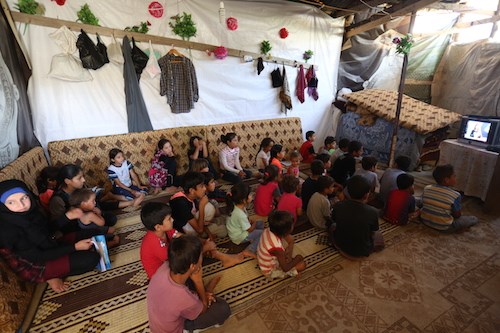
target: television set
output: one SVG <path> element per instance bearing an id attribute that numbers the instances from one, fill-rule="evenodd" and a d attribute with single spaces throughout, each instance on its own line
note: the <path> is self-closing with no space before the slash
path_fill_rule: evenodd
<path id="1" fill-rule="evenodd" d="M 496 117 L 492 117 L 472 115 L 466 115 L 462 117 L 460 128 L 458 135 L 458 141 L 485 148 L 489 146 L 500 146 L 500 118 Z"/>

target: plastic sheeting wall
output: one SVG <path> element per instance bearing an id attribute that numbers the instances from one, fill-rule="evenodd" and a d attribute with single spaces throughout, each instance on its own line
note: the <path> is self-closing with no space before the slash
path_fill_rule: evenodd
<path id="1" fill-rule="evenodd" d="M 156 19 L 148 13 L 147 7 L 150 1 L 124 0 L 68 0 L 64 6 L 58 6 L 55 1 L 39 0 L 47 8 L 44 16 L 76 21 L 76 12 L 87 2 L 102 26 L 122 29 L 147 20 L 151 21 L 150 34 L 177 38 L 168 25 L 171 16 L 184 12 L 190 13 L 197 25 L 197 34 L 194 41 L 255 52 L 259 52 L 261 40 L 269 40 L 273 47 L 271 55 L 302 61 L 302 53 L 309 48 L 315 52 L 311 62 L 318 65 L 319 100 L 315 101 L 306 95 L 306 102 L 301 105 L 294 93 L 297 68 L 287 67 L 288 79 L 291 85 L 293 109 L 288 115 L 301 117 L 304 131 L 321 128 L 326 132 L 330 129 L 320 125 L 331 118 L 330 108 L 336 89 L 336 83 L 343 29 L 343 19 L 334 20 L 314 7 L 282 1 L 224 1 L 226 17 L 237 17 L 240 27 L 234 32 L 219 23 L 219 0 L 162 1 L 165 11 L 162 18 Z M 33 74 L 29 86 L 29 93 L 36 135 L 44 147 L 49 141 L 121 133 L 127 133 L 127 125 L 122 67 L 109 63 L 97 71 L 91 71 L 94 80 L 87 82 L 67 82 L 48 77 L 52 57 L 62 51 L 48 36 L 54 29 L 31 25 L 24 32 L 24 24 L 18 24 L 33 65 Z M 279 89 L 271 87 L 270 73 L 277 65 L 265 63 L 266 69 L 258 77 L 255 63 L 245 63 L 239 58 L 229 57 L 224 60 L 218 60 L 204 52 L 178 49 L 182 53 L 191 58 L 196 69 L 200 92 L 200 97 L 193 110 L 186 114 L 172 114 L 165 98 L 159 95 L 159 76 L 152 80 L 146 72 L 142 74 L 140 85 L 154 129 L 282 117 L 278 95 Z M 279 39 L 278 30 L 285 26 L 289 32 L 288 39 Z M 153 45 L 162 55 L 169 51 L 170 46 Z M 112 42 L 112 37 L 102 37 L 106 45 Z M 147 43 L 139 43 L 139 47 L 145 51 L 148 47 Z M 327 133 L 318 132 L 318 137 L 322 138 Z M 12 9 L 14 1 L 9 0 L 9 4 Z"/>

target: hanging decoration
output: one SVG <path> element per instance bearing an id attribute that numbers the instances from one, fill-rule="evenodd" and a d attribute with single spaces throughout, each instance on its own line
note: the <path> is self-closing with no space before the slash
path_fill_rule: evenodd
<path id="1" fill-rule="evenodd" d="M 14 8 L 18 10 L 22 13 L 24 13 L 34 15 L 44 15 L 45 11 L 45 7 L 34 0 L 19 0 L 18 2 L 14 4 Z"/>
<path id="2" fill-rule="evenodd" d="M 156 1 L 154 1 L 150 3 L 148 7 L 149 14 L 156 18 L 160 18 L 163 16 L 164 10 L 163 5 Z"/>
<path id="3" fill-rule="evenodd" d="M 78 16 L 77 22 L 79 21 L 85 24 L 99 26 L 99 21 L 95 15 L 94 15 L 90 9 L 88 4 L 84 4 L 81 8 L 77 13 L 77 18 Z"/>
<path id="4" fill-rule="evenodd" d="M 412 34 L 408 34 L 401 38 L 397 37 L 395 37 L 392 41 L 395 45 L 396 43 L 396 51 L 399 55 L 400 54 L 408 55 L 412 46 L 414 42 L 414 40 Z"/>
<path id="5" fill-rule="evenodd" d="M 207 54 L 210 56 L 213 54 L 216 58 L 221 60 L 226 58 L 228 56 L 228 52 L 226 48 L 223 46 L 218 46 L 220 47 L 216 47 L 213 51 L 206 50 Z"/>
<path id="6" fill-rule="evenodd" d="M 65 4 L 66 0 L 53 0 L 51 1 L 55 1 L 57 5 L 62 6 Z"/>
<path id="7" fill-rule="evenodd" d="M 228 17 L 226 21 L 227 27 L 228 29 L 233 31 L 238 29 L 238 21 L 237 19 L 233 17 Z"/>
<path id="8" fill-rule="evenodd" d="M 288 37 L 289 33 L 287 29 L 283 27 L 279 31 L 280 38 L 285 39 Z"/>
<path id="9" fill-rule="evenodd" d="M 135 25 L 131 27 L 127 27 L 123 30 L 127 31 L 141 33 L 146 34 L 149 30 L 149 26 L 151 26 L 151 23 L 148 21 L 144 22 L 142 22 L 138 25 Z"/>
<path id="10" fill-rule="evenodd" d="M 303 54 L 303 61 L 304 59 L 306 63 L 311 59 L 314 53 L 312 50 L 306 50 Z"/>
<path id="11" fill-rule="evenodd" d="M 265 40 L 261 42 L 260 51 L 262 55 L 268 55 L 272 48 L 272 47 L 269 41 Z"/>
<path id="12" fill-rule="evenodd" d="M 179 36 L 184 40 L 188 40 L 192 37 L 196 36 L 196 25 L 192 18 L 191 14 L 188 14 L 184 11 L 182 15 L 177 15 L 170 18 L 175 22 L 169 22 L 169 25 L 174 33 Z"/>

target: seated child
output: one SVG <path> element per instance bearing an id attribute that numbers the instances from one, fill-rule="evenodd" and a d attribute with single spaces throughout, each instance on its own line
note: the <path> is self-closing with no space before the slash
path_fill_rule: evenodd
<path id="1" fill-rule="evenodd" d="M 225 191 L 216 188 L 216 181 L 215 183 L 216 176 L 210 172 L 210 168 L 208 160 L 203 158 L 199 158 L 193 161 L 192 160 L 190 171 L 195 172 L 201 172 L 206 176 L 207 173 L 209 173 L 213 179 L 214 188 L 210 191 L 206 182 L 207 187 L 207 193 L 208 199 L 212 199 L 218 201 L 225 201 L 227 194 Z"/>
<path id="2" fill-rule="evenodd" d="M 220 167 L 223 174 L 223 179 L 232 183 L 235 184 L 242 181 L 242 179 L 248 178 L 252 177 L 252 170 L 243 169 L 240 163 L 239 156 L 240 158 L 240 148 L 237 146 L 239 145 L 237 134 L 232 132 L 225 135 L 221 135 L 221 141 L 227 145 L 220 151 L 219 156 Z"/>
<path id="3" fill-rule="evenodd" d="M 257 252 L 257 256 L 259 267 L 264 275 L 272 279 L 285 277 L 286 275 L 295 276 L 306 268 L 306 263 L 301 255 L 293 256 L 293 251 L 289 246 L 285 249 L 283 243 L 283 239 L 290 245 L 291 232 L 293 228 L 293 220 L 292 216 L 289 212 L 277 210 L 272 212 L 269 216 L 269 228 L 264 229 L 259 244 Z"/>
<path id="4" fill-rule="evenodd" d="M 353 175 L 356 170 L 356 162 L 355 158 L 360 157 L 363 153 L 363 148 L 362 144 L 358 141 L 351 141 L 349 144 L 347 153 L 337 158 L 334 164 L 331 169 L 330 174 L 339 185 L 345 186 L 348 179 Z"/>
<path id="5" fill-rule="evenodd" d="M 149 279 L 155 274 L 159 267 L 165 264 L 168 259 L 168 246 L 172 239 L 177 236 L 177 232 L 173 227 L 172 211 L 169 205 L 161 202 L 147 202 L 141 210 L 141 221 L 147 230 L 146 234 L 142 240 L 140 251 L 140 257 L 142 265 Z"/>
<path id="6" fill-rule="evenodd" d="M 323 154 L 318 154 L 316 157 L 316 159 L 322 161 L 324 165 L 324 170 L 323 175 L 327 175 L 327 172 L 330 170 L 331 166 L 330 157 L 332 157 L 328 154 L 322 153 Z"/>
<path id="7" fill-rule="evenodd" d="M 49 211 L 49 203 L 52 196 L 57 187 L 57 180 L 59 171 L 58 167 L 49 166 L 42 169 L 36 180 L 36 185 L 38 190 L 40 203 L 47 213 Z"/>
<path id="8" fill-rule="evenodd" d="M 397 183 L 398 189 L 395 189 L 390 192 L 386 204 L 384 208 L 383 219 L 390 223 L 397 225 L 403 225 L 407 224 L 410 218 L 416 215 L 416 201 L 413 195 L 414 193 L 414 178 L 411 174 L 403 173 L 397 177 Z"/>
<path id="9" fill-rule="evenodd" d="M 264 223 L 261 221 L 250 220 L 246 210 L 246 206 L 251 203 L 253 199 L 250 193 L 249 186 L 243 183 L 238 183 L 233 186 L 231 190 L 231 195 L 227 197 L 227 209 L 230 214 L 227 220 L 226 225 L 229 237 L 233 243 L 238 244 L 249 241 L 250 245 L 243 251 L 244 256 L 249 257 L 256 258 L 256 253 L 260 238 L 264 228 Z"/>
<path id="10" fill-rule="evenodd" d="M 333 166 L 337 158 L 343 155 L 348 152 L 348 147 L 350 142 L 348 139 L 344 138 L 339 141 L 338 148 L 331 154 L 331 158 L 330 161 L 332 166 Z"/>
<path id="11" fill-rule="evenodd" d="M 165 139 L 160 139 L 157 145 L 157 150 L 152 161 L 151 167 L 148 174 L 149 183 L 154 189 L 153 194 L 157 194 L 163 189 L 174 185 L 177 170 L 177 166 L 172 146 L 169 140 Z"/>
<path id="12" fill-rule="evenodd" d="M 313 143 L 315 140 L 315 132 L 313 131 L 307 131 L 306 134 L 306 140 L 301 146 L 299 150 L 303 160 L 303 163 L 310 163 L 315 159 L 316 155 L 314 149 Z"/>
<path id="13" fill-rule="evenodd" d="M 301 157 L 299 152 L 295 151 L 294 151 L 290 153 L 290 165 L 287 170 L 287 174 L 293 175 L 294 177 L 299 178 L 300 174 L 300 170 L 299 167 L 300 163 L 300 159 Z"/>
<path id="14" fill-rule="evenodd" d="M 270 165 L 273 165 L 277 167 L 278 171 L 278 182 L 281 178 L 282 173 L 283 175 L 283 166 L 281 162 L 284 158 L 285 152 L 282 145 L 278 144 L 275 144 L 272 148 L 270 152 Z"/>
<path id="15" fill-rule="evenodd" d="M 386 169 L 380 179 L 380 198 L 383 202 L 385 204 L 387 200 L 388 195 L 392 190 L 397 189 L 397 185 L 396 181 L 398 176 L 403 173 L 406 173 L 411 163 L 411 159 L 406 156 L 398 156 L 394 161 L 393 167 Z"/>
<path id="16" fill-rule="evenodd" d="M 274 146 L 274 142 L 271 138 L 267 137 L 261 141 L 261 142 L 258 153 L 256 157 L 256 165 L 259 172 L 263 173 L 266 166 L 269 165 L 270 155 L 271 148 Z"/>
<path id="17" fill-rule="evenodd" d="M 278 203 L 277 208 L 278 210 L 285 211 L 289 212 L 293 217 L 293 228 L 297 221 L 297 217 L 303 215 L 302 202 L 301 198 L 297 197 L 296 194 L 300 186 L 299 179 L 293 176 L 288 174 L 283 177 L 282 183 L 282 187 L 284 192 L 281 196 Z"/>
<path id="18" fill-rule="evenodd" d="M 191 171 L 206 172 L 199 170 L 192 170 L 192 164 L 199 159 L 205 159 L 208 165 L 208 169 L 207 171 L 212 173 L 216 179 L 220 176 L 218 174 L 210 161 L 208 151 L 207 142 L 203 140 L 200 136 L 191 136 L 189 143 L 188 155 L 189 161 L 189 168 Z"/>
<path id="19" fill-rule="evenodd" d="M 204 181 L 206 188 L 206 195 L 207 199 L 203 198 L 199 201 L 198 212 L 194 217 L 199 218 L 200 211 L 204 212 L 203 218 L 205 227 L 205 232 L 208 234 L 209 238 L 213 240 L 217 237 L 227 237 L 227 230 L 225 224 L 225 219 L 221 219 L 221 214 L 219 208 L 219 204 L 215 199 L 210 199 L 209 194 L 214 192 L 216 189 L 216 183 L 213 175 L 209 172 L 202 172 L 205 180 Z"/>
<path id="20" fill-rule="evenodd" d="M 319 160 L 314 160 L 311 164 L 311 175 L 304 182 L 301 189 L 302 205 L 303 210 L 306 210 L 309 201 L 313 194 L 318 191 L 317 186 L 317 181 L 319 177 L 323 175 L 324 171 L 324 163 Z"/>
<path id="21" fill-rule="evenodd" d="M 422 197 L 423 205 L 421 211 L 421 219 L 424 224 L 439 231 L 454 232 L 474 225 L 478 223 L 478 218 L 475 216 L 465 216 L 461 215 L 461 194 L 450 187 L 456 185 L 456 176 L 452 165 L 449 164 L 445 165 L 437 166 L 433 172 L 433 177 L 437 184 L 425 186 Z"/>
<path id="22" fill-rule="evenodd" d="M 119 148 L 114 148 L 109 151 L 110 164 L 107 171 L 108 173 L 108 177 L 111 181 L 113 186 L 112 192 L 118 195 L 122 195 L 128 200 L 132 200 L 135 198 L 144 197 L 147 192 L 147 187 L 142 185 L 137 175 L 133 169 L 133 165 L 125 159 L 123 152 Z"/>
<path id="23" fill-rule="evenodd" d="M 336 146 L 336 142 L 334 137 L 332 136 L 327 136 L 324 141 L 324 146 L 319 150 L 318 154 L 327 154 L 330 156 L 335 152 Z"/>
<path id="24" fill-rule="evenodd" d="M 317 187 L 318 191 L 315 193 L 313 195 L 309 201 L 307 208 L 307 215 L 309 220 L 311 224 L 317 227 L 322 229 L 326 229 L 330 227 L 331 223 L 331 204 L 328 196 L 334 192 L 334 181 L 331 177 L 327 176 L 320 176 L 317 181 Z"/>
<path id="25" fill-rule="evenodd" d="M 378 177 L 375 171 L 378 160 L 372 156 L 363 156 L 361 163 L 362 168 L 355 171 L 354 175 L 359 175 L 366 179 L 371 186 L 370 191 L 373 195 L 379 185 Z"/>
<path id="26" fill-rule="evenodd" d="M 278 177 L 278 168 L 273 164 L 266 166 L 265 170 L 263 182 L 257 187 L 254 201 L 254 205 L 255 213 L 260 216 L 268 216 L 271 211 L 273 210 L 281 195 L 280 193 L 279 186 L 277 181 Z"/>
<path id="27" fill-rule="evenodd" d="M 229 306 L 225 300 L 214 296 L 214 289 L 221 277 L 216 277 L 205 286 L 203 282 L 202 253 L 202 244 L 198 238 L 188 235 L 173 239 L 168 248 L 168 262 L 160 267 L 151 279 L 148 288 L 146 298 L 150 332 L 181 332 L 185 330 L 191 332 L 206 329 L 212 326 L 221 324 L 232 314 Z M 186 284 L 188 278 L 194 285 L 195 293 L 189 290 Z"/>
<path id="28" fill-rule="evenodd" d="M 333 206 L 332 213 L 332 220 L 335 226 L 329 230 L 333 233 L 333 237 L 335 245 L 339 250 L 350 256 L 356 257 L 369 256 L 370 253 L 383 249 L 383 237 L 379 232 L 378 213 L 377 209 L 366 204 L 370 190 L 370 184 L 362 177 L 357 175 L 350 178 L 347 183 L 347 189 L 350 195 L 350 199 L 340 202 Z"/>

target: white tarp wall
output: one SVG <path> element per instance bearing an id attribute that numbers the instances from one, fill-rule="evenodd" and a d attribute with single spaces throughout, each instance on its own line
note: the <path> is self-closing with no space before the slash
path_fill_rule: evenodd
<path id="1" fill-rule="evenodd" d="M 58 6 L 55 1 L 39 0 L 46 8 L 45 16 L 73 21 L 77 19 L 76 12 L 87 2 L 102 26 L 120 29 L 148 20 L 151 24 L 149 34 L 181 39 L 173 34 L 168 24 L 171 16 L 184 12 L 190 13 L 197 26 L 197 35 L 191 41 L 217 45 L 259 53 L 261 40 L 269 40 L 272 47 L 271 55 L 301 61 L 303 52 L 310 49 L 315 52 L 310 62 L 318 66 L 319 100 L 315 101 L 306 94 L 306 101 L 301 105 L 295 94 L 295 84 L 298 68 L 286 67 L 292 95 L 293 109 L 287 115 L 302 118 L 303 131 L 318 130 L 318 142 L 335 126 L 325 126 L 331 119 L 330 106 L 335 95 L 337 76 L 343 29 L 343 19 L 334 20 L 314 7 L 283 1 L 224 1 L 226 16 L 238 18 L 239 28 L 232 32 L 219 23 L 219 0 L 160 1 L 166 10 L 161 18 L 155 18 L 147 12 L 150 1 L 128 0 L 70 0 L 63 6 Z M 123 133 L 128 133 L 122 66 L 107 64 L 100 69 L 91 72 L 94 80 L 87 82 L 68 82 L 48 77 L 52 57 L 62 52 L 49 36 L 55 29 L 31 25 L 24 31 L 24 24 L 18 24 L 18 29 L 22 35 L 33 65 L 33 73 L 29 86 L 29 95 L 32 108 L 35 134 L 45 148 L 49 141 Z M 272 88 L 270 73 L 277 65 L 266 63 L 262 74 L 257 76 L 256 63 L 244 63 L 241 58 L 229 57 L 224 60 L 218 60 L 204 52 L 177 48 L 182 53 L 191 57 L 197 73 L 200 97 L 193 110 L 186 114 L 172 114 L 165 98 L 159 95 L 159 77 L 152 79 L 144 72 L 141 77 L 140 85 L 154 129 L 286 117 L 280 111 L 279 88 Z M 164 55 L 171 47 L 154 44 L 154 49 Z M 289 32 L 289 38 L 280 39 L 278 31 L 285 26 Z M 107 46 L 113 41 L 111 37 L 101 36 Z M 139 48 L 148 50 L 147 43 L 138 43 Z M 10 9 L 16 1 L 9 0 Z"/>

